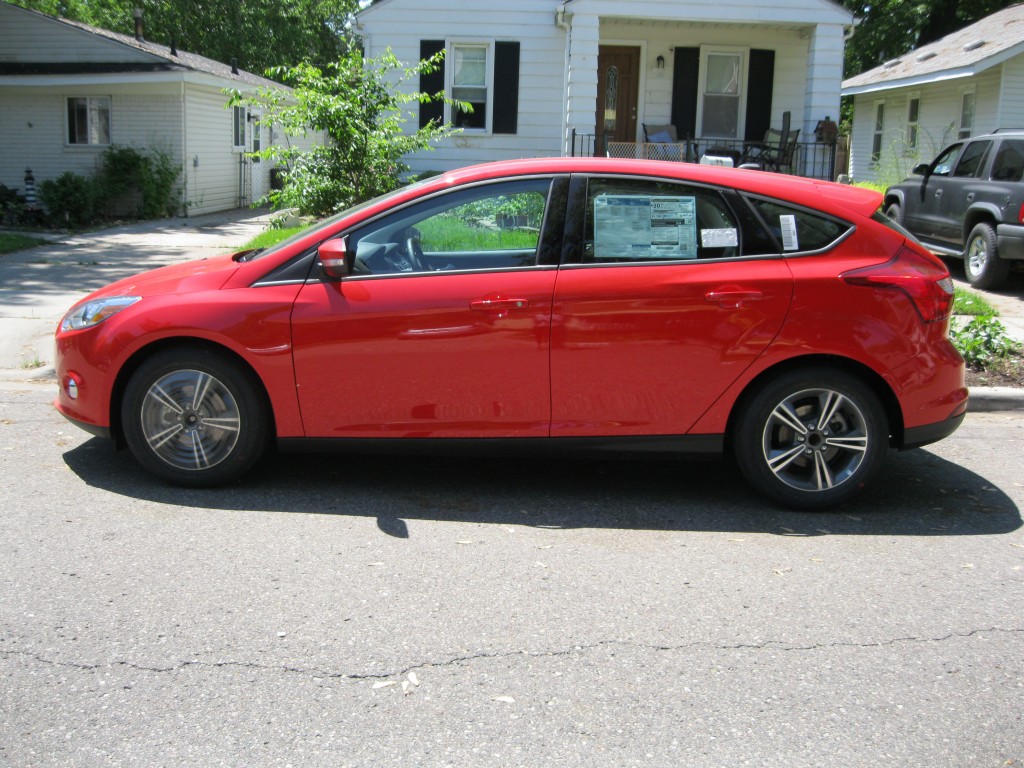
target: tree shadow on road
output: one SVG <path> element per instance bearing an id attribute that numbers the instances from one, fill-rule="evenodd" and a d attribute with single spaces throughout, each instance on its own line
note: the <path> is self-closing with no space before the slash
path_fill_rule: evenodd
<path id="1" fill-rule="evenodd" d="M 824 515 L 784 511 L 752 492 L 731 461 L 590 460 L 276 454 L 270 456 L 237 485 L 200 491 L 167 486 L 144 472 L 125 451 L 116 453 L 109 442 L 95 438 L 64 454 L 67 465 L 87 484 L 116 494 L 172 505 L 205 509 L 374 517 L 383 534 L 401 538 L 409 535 L 404 520 L 446 521 L 535 526 L 556 529 L 594 528 L 681 531 L 756 532 L 790 536 L 863 535 L 965 536 L 1007 533 L 1022 527 L 1021 513 L 1013 500 L 987 479 L 924 449 L 890 454 L 885 472 L 868 493 L 854 502 Z"/>

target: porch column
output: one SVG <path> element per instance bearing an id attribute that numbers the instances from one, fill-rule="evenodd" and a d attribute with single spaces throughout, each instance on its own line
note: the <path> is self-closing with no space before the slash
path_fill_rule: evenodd
<path id="1" fill-rule="evenodd" d="M 827 117 L 838 123 L 839 119 L 844 40 L 844 32 L 843 25 L 816 25 L 810 39 L 808 55 L 808 67 L 801 139 L 811 141 L 814 137 L 814 129 L 820 121 Z"/>
<path id="2" fill-rule="evenodd" d="M 570 143 L 573 128 L 579 134 L 592 134 L 596 133 L 597 76 L 599 37 L 599 18 L 594 15 L 576 13 L 572 16 L 567 43 L 569 49 L 567 78 L 566 125 L 566 155 L 571 153 Z"/>

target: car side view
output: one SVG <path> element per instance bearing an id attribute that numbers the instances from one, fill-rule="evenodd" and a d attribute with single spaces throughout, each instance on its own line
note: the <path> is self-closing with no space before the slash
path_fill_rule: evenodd
<path id="1" fill-rule="evenodd" d="M 140 464 L 168 483 L 204 487 L 237 481 L 269 448 L 367 451 L 500 452 L 732 454 L 751 485 L 778 502 L 797 509 L 826 509 L 855 497 L 881 469 L 889 448 L 906 449 L 936 441 L 955 431 L 968 408 L 962 360 L 947 338 L 953 287 L 944 264 L 878 211 L 882 196 L 869 190 L 760 172 L 656 161 L 562 158 L 493 163 L 450 172 L 348 210 L 272 248 L 183 263 L 119 281 L 86 297 L 68 312 L 57 331 L 58 410 L 80 427 L 126 445 Z"/>
<path id="2" fill-rule="evenodd" d="M 1024 264 L 1024 131 L 1002 131 L 957 142 L 944 149 L 931 163 L 917 165 L 913 170 L 915 176 L 889 188 L 885 193 L 884 204 L 886 215 L 901 224 L 932 250 L 945 256 L 963 259 L 966 277 L 974 287 L 994 290 L 1004 285 L 1013 263 Z"/>

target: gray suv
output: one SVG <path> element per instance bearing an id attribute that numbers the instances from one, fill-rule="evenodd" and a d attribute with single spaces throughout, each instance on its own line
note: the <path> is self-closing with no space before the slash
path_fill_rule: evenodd
<path id="1" fill-rule="evenodd" d="M 911 232 L 927 247 L 942 255 L 963 258 L 966 276 L 973 286 L 984 289 L 998 288 L 1006 280 L 1012 261 L 1024 263 L 1024 130 L 997 132 L 960 141 L 946 148 L 929 164 L 920 164 L 911 171 L 919 178 L 910 178 L 885 190 L 884 209 L 888 216 Z"/>

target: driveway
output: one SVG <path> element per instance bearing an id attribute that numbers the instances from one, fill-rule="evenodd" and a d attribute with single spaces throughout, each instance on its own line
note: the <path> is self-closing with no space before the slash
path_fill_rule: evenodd
<path id="1" fill-rule="evenodd" d="M 45 246 L 0 256 L 0 381 L 11 382 L 45 379 L 53 375 L 53 333 L 56 325 L 70 306 L 85 294 L 115 280 L 155 267 L 214 255 L 234 250 L 265 229 L 269 218 L 267 212 L 239 209 L 231 211 L 186 218 L 175 218 L 131 224 L 89 233 L 70 235 Z"/>

